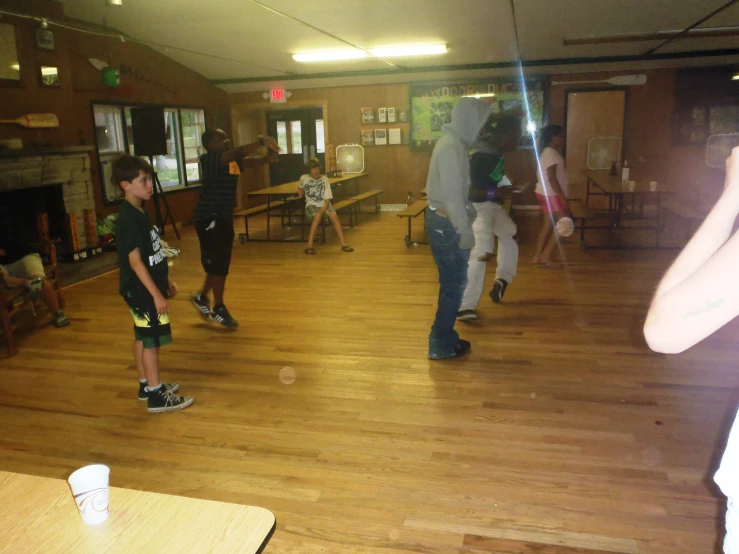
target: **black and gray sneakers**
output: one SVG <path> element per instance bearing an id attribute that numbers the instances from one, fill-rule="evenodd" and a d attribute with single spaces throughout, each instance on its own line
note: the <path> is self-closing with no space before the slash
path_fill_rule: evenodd
<path id="1" fill-rule="evenodd" d="M 162 386 L 155 390 L 147 391 L 148 399 L 148 412 L 153 413 L 158 413 L 182 410 L 193 404 L 193 398 L 189 396 L 180 397 L 175 395 L 173 391 Z"/>
<path id="2" fill-rule="evenodd" d="M 494 303 L 498 304 L 501 303 L 503 297 L 508 284 L 506 280 L 502 279 L 496 279 L 493 288 L 490 292 L 490 296 Z"/>
<path id="3" fill-rule="evenodd" d="M 429 354 L 429 359 L 434 360 L 439 360 L 459 358 L 463 357 L 468 354 L 471 350 L 471 342 L 461 339 L 459 339 L 457 346 L 455 346 L 451 355 L 443 356 L 438 355 L 434 354 Z"/>
<path id="4" fill-rule="evenodd" d="M 192 303 L 200 313 L 203 318 L 207 321 L 211 320 L 210 319 L 211 311 L 209 301 L 207 297 L 201 294 L 197 294 L 192 296 L 191 301 Z"/>
<path id="5" fill-rule="evenodd" d="M 457 313 L 457 319 L 461 321 L 468 321 L 477 319 L 477 315 L 475 310 L 467 309 L 469 310 L 462 310 Z"/>
<path id="6" fill-rule="evenodd" d="M 238 327 L 238 321 L 232 318 L 225 305 L 220 305 L 218 306 L 214 306 L 210 311 L 210 319 L 224 326 L 225 327 L 233 329 Z"/>
<path id="7" fill-rule="evenodd" d="M 148 395 L 145 389 L 147 385 L 146 383 L 140 383 L 138 394 L 138 401 L 144 401 L 148 400 Z M 167 383 L 162 383 L 163 387 L 169 390 L 175 394 L 179 389 L 179 383 L 173 383 L 169 384 Z"/>

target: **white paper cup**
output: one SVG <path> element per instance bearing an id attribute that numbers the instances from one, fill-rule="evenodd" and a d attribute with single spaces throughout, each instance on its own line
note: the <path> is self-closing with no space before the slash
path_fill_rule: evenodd
<path id="1" fill-rule="evenodd" d="M 658 185 L 657 181 L 652 181 L 649 183 L 650 191 L 652 191 L 653 192 L 657 190 L 657 185 Z"/>
<path id="2" fill-rule="evenodd" d="M 559 236 L 563 237 L 567 237 L 571 236 L 574 232 L 574 223 L 572 219 L 568 217 L 563 217 L 557 221 L 556 226 L 556 230 Z"/>
<path id="3" fill-rule="evenodd" d="M 96 464 L 83 467 L 74 472 L 68 479 L 74 498 L 84 523 L 91 525 L 101 523 L 109 517 L 109 478 L 110 470 L 108 466 L 100 464 Z"/>

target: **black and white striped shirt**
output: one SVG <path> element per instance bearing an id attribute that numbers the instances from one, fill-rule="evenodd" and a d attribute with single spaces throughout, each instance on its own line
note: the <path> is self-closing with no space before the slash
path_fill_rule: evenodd
<path id="1" fill-rule="evenodd" d="M 221 151 L 203 154 L 200 158 L 202 174 L 202 184 L 199 202 L 195 210 L 194 221 L 205 221 L 215 219 L 221 219 L 232 220 L 236 202 L 238 175 L 229 175 L 229 168 L 221 164 Z"/>

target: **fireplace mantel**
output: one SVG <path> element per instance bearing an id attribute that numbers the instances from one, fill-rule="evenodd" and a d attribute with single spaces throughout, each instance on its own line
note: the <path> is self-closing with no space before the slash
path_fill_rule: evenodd
<path id="1" fill-rule="evenodd" d="M 94 152 L 94 147 L 90 146 L 58 146 L 56 147 L 26 148 L 27 149 L 0 149 L 0 158 L 10 158 L 25 157 L 40 156 L 59 155 Z"/>

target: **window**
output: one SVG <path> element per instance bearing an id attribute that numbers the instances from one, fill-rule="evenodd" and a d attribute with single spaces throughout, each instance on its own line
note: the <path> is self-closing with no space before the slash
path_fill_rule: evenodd
<path id="1" fill-rule="evenodd" d="M 201 136 L 205 129 L 205 113 L 203 109 L 164 107 L 167 150 L 166 155 L 155 156 L 152 160 L 157 176 L 164 191 L 180 190 L 200 183 L 201 179 L 199 157 L 204 151 L 201 141 Z M 134 150 L 131 115 L 132 106 L 101 104 L 93 104 L 97 143 L 103 179 L 103 187 L 106 202 L 111 203 L 123 197 L 121 189 L 111 179 L 110 167 L 113 160 L 122 153 L 134 154 Z"/>
<path id="2" fill-rule="evenodd" d="M 292 149 L 291 153 L 296 154 L 302 153 L 302 152 L 301 120 L 295 121 L 290 121 L 291 131 L 292 145 Z"/>
<path id="3" fill-rule="evenodd" d="M 316 144 L 318 153 L 325 153 L 325 145 L 324 126 L 324 122 L 322 119 L 318 119 L 315 121 L 316 129 Z"/>
<path id="4" fill-rule="evenodd" d="M 185 163 L 185 177 L 188 184 L 199 182 L 201 178 L 199 160 L 200 156 L 206 152 L 201 142 L 201 137 L 205 129 L 205 114 L 203 110 L 199 109 L 181 109 L 180 113 Z"/>
<path id="5" fill-rule="evenodd" d="M 288 153 L 287 127 L 285 121 L 278 121 L 276 125 L 277 133 L 277 138 L 278 144 L 282 153 Z"/>

